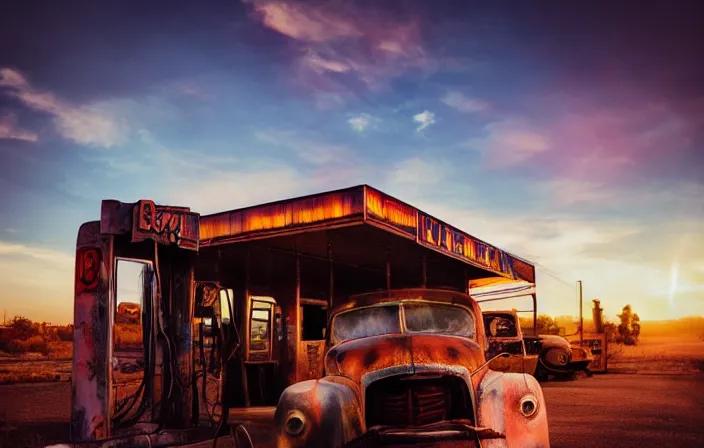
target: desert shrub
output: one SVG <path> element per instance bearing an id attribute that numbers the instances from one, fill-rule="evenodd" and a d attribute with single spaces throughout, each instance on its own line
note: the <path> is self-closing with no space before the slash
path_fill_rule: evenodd
<path id="1" fill-rule="evenodd" d="M 12 339 L 17 339 L 24 340 L 28 339 L 33 336 L 38 334 L 38 328 L 27 318 L 20 316 L 15 316 L 11 322 L 10 321 L 10 326 L 12 335 Z"/>
<path id="2" fill-rule="evenodd" d="M 625 305 L 622 310 L 622 313 L 618 315 L 621 322 L 615 329 L 614 342 L 618 343 L 622 343 L 626 345 L 637 345 L 641 329 L 640 320 L 638 314 L 634 313 L 630 305 Z"/>
<path id="3" fill-rule="evenodd" d="M 7 329 L 2 329 L 4 330 L 0 330 L 0 351 L 8 351 L 7 347 L 8 347 L 9 342 L 13 339 L 12 336 L 11 332 Z"/>
<path id="4" fill-rule="evenodd" d="M 543 314 L 538 315 L 537 321 L 537 325 L 538 333 L 541 334 L 556 335 L 560 334 L 560 330 L 551 316 Z"/>
<path id="5" fill-rule="evenodd" d="M 72 324 L 67 326 L 62 326 L 57 329 L 57 333 L 59 340 L 64 341 L 72 341 L 73 339 L 73 328 Z"/>
<path id="6" fill-rule="evenodd" d="M 25 353 L 27 348 L 25 343 L 21 340 L 17 339 L 11 339 L 7 344 L 5 351 L 11 354 L 21 354 Z"/>
<path id="7" fill-rule="evenodd" d="M 32 352 L 41 353 L 46 355 L 48 352 L 48 348 L 46 340 L 42 337 L 38 335 L 30 337 L 27 341 L 24 341 L 26 347 L 26 351 Z"/>

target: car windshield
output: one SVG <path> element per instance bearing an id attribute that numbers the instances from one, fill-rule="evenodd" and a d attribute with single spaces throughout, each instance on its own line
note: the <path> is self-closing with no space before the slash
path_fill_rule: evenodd
<path id="1" fill-rule="evenodd" d="M 332 337 L 333 341 L 340 342 L 347 340 L 401 332 L 399 316 L 399 309 L 398 305 L 392 305 L 388 306 L 378 306 L 365 308 L 341 313 L 334 317 L 332 328 Z"/>
<path id="2" fill-rule="evenodd" d="M 451 306 L 421 303 L 406 303 L 404 307 L 405 320 L 406 328 L 409 333 L 425 333 L 446 334 L 462 336 L 473 338 L 475 330 L 475 324 L 471 314 L 464 309 L 456 306 Z"/>
<path id="3" fill-rule="evenodd" d="M 475 338 L 475 324 L 472 314 L 463 308 L 455 306 L 421 302 L 415 303 L 403 303 L 405 319 L 405 329 L 409 333 L 447 334 Z M 331 339 L 334 344 L 348 340 L 388 334 L 402 334 L 399 312 L 400 308 L 398 304 L 390 304 L 342 312 L 333 318 Z"/>

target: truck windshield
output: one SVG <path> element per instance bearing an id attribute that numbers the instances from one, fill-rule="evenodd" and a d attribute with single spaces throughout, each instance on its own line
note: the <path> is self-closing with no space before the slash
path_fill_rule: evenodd
<path id="1" fill-rule="evenodd" d="M 471 338 L 475 337 L 475 324 L 472 314 L 465 309 L 455 306 L 418 302 L 420 303 L 403 303 L 405 319 L 405 328 L 407 333 L 445 334 L 461 336 Z M 332 332 L 331 336 L 333 344 L 348 340 L 388 334 L 398 334 L 403 333 L 400 322 L 400 308 L 398 304 L 376 306 L 343 312 L 333 317 Z"/>
<path id="2" fill-rule="evenodd" d="M 409 333 L 425 333 L 446 334 L 462 336 L 474 338 L 475 325 L 471 314 L 464 309 L 454 306 L 449 306 L 421 303 L 406 303 L 404 306 L 406 328 Z"/>

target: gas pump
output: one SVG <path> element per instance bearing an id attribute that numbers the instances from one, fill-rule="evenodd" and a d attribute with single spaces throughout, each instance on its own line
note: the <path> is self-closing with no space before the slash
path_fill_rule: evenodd
<path id="1" fill-rule="evenodd" d="M 131 445 L 170 441 L 182 438 L 178 432 L 162 432 L 192 427 L 197 417 L 194 413 L 194 377 L 192 324 L 194 316 L 194 264 L 199 245 L 199 215 L 183 207 L 159 206 L 145 199 L 133 204 L 106 199 L 102 203 L 100 220 L 81 225 L 77 239 L 74 320 L 74 341 L 70 438 L 72 442 L 107 441 L 122 437 L 132 437 Z M 139 283 L 133 290 L 123 287 L 120 280 L 131 271 L 139 272 Z M 142 442 L 137 442 L 136 436 L 142 436 Z"/>

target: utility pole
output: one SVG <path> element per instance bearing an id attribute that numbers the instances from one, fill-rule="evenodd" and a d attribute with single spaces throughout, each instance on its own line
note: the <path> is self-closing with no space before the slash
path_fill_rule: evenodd
<path id="1" fill-rule="evenodd" d="M 583 344 L 583 292 L 582 281 L 580 280 L 578 281 L 579 285 L 579 315 L 580 323 L 579 327 L 580 341 L 580 346 L 584 345 Z"/>

